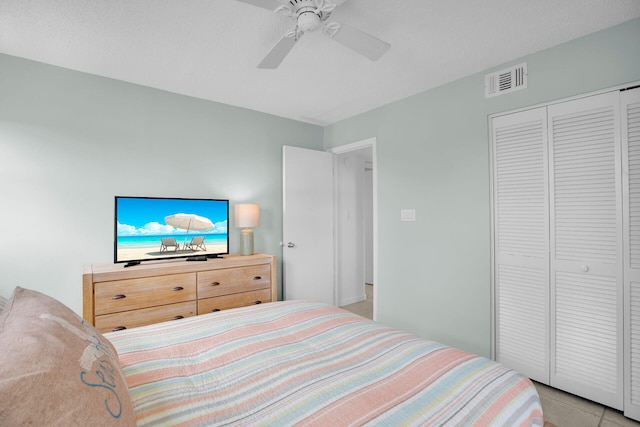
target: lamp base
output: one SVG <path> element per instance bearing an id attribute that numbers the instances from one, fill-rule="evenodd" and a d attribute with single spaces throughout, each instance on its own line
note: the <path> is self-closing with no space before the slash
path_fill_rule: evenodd
<path id="1" fill-rule="evenodd" d="M 253 232 L 250 228 L 246 228 L 241 230 L 240 239 L 240 255 L 246 256 L 249 255 L 253 255 L 254 251 L 254 237 Z"/>

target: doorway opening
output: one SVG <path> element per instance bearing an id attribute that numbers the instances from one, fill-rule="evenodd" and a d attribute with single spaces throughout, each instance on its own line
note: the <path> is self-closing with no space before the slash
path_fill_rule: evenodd
<path id="1" fill-rule="evenodd" d="M 375 196 L 376 179 L 375 138 L 374 138 L 335 148 L 329 151 L 335 154 L 334 163 L 335 182 L 336 230 L 335 267 L 336 299 L 337 305 L 370 319 L 375 319 L 375 288 L 376 264 L 375 260 L 376 222 Z"/>

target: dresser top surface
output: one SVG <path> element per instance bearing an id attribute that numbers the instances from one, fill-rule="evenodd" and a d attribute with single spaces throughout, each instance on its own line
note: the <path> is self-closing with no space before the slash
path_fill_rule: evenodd
<path id="1" fill-rule="evenodd" d="M 123 279 L 159 275 L 185 273 L 219 269 L 228 268 L 249 266 L 259 264 L 268 264 L 272 263 L 275 257 L 272 255 L 257 253 L 253 255 L 244 256 L 236 254 L 225 255 L 221 258 L 212 258 L 205 261 L 192 261 L 186 262 L 185 259 L 153 261 L 147 261 L 135 266 L 125 267 L 125 264 L 110 264 L 88 265 L 84 266 L 83 275 L 92 275 L 94 282 L 106 280 L 119 280 Z"/>

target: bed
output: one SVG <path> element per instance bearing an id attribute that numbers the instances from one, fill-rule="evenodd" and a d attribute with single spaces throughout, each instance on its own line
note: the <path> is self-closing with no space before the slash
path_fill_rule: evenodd
<path id="1" fill-rule="evenodd" d="M 84 360 L 96 359 L 90 371 L 98 373 L 95 379 L 79 382 L 85 388 L 73 393 L 71 384 L 80 377 L 73 356 L 67 358 L 72 374 L 63 400 L 97 391 L 97 404 L 79 403 L 70 406 L 84 409 L 76 416 L 96 412 L 108 413 L 102 421 L 88 420 L 96 425 L 137 425 L 141 426 L 194 425 L 271 426 L 302 425 L 308 426 L 379 425 L 521 426 L 543 425 L 540 401 L 533 384 L 520 374 L 491 360 L 390 328 L 335 307 L 310 302 L 286 301 L 253 306 L 101 335 L 84 321 L 72 335 L 83 336 L 85 348 L 82 352 Z M 6 328 L 25 319 L 12 319 L 6 312 L 19 310 L 15 293 L 0 317 L 0 355 L 5 363 Z M 33 394 L 33 389 L 14 381 L 14 398 L 7 402 L 10 393 L 3 393 L 7 368 L 0 368 L 0 405 L 28 405 L 23 398 L 15 398 L 16 393 Z M 0 423 L 26 420 L 11 417 L 16 408 L 0 408 Z M 54 322 L 45 315 L 46 320 L 59 326 L 72 321 L 67 313 Z M 45 413 L 46 421 L 79 422 Z M 49 298 L 30 291 L 20 290 L 23 298 Z M 32 317 L 42 309 L 29 307 Z M 109 356 L 109 362 L 97 362 Z M 52 363 L 59 370 L 60 363 Z"/>

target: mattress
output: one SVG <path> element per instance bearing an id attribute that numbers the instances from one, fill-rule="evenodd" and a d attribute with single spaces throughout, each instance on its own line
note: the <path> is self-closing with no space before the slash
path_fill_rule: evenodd
<path id="1" fill-rule="evenodd" d="M 544 424 L 539 397 L 530 380 L 515 371 L 488 359 L 376 323 L 338 308 L 318 303 L 286 301 L 241 308 L 106 334 L 117 350 L 131 395 L 138 425 L 145 426 L 183 425 L 284 426 L 290 425 L 345 426 L 374 425 L 527 426 Z"/>

